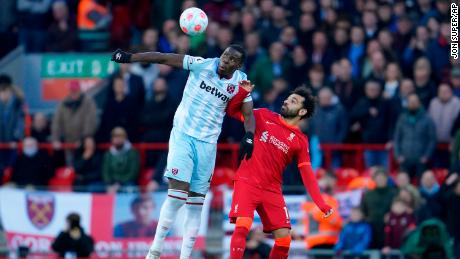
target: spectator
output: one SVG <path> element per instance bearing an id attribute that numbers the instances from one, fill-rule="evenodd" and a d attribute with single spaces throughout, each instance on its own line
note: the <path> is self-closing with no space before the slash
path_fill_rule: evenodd
<path id="1" fill-rule="evenodd" d="M 451 87 L 447 84 L 440 84 L 438 90 L 438 96 L 431 101 L 429 109 L 429 114 L 434 122 L 436 127 L 437 139 L 438 143 L 450 143 L 452 139 L 451 137 L 451 133 L 454 126 L 455 119 L 460 115 L 460 98 L 454 95 Z M 449 161 L 449 150 L 438 150 L 435 152 L 435 156 L 433 160 L 433 166 L 440 168 L 444 168 L 448 167 Z"/>
<path id="2" fill-rule="evenodd" d="M 415 88 L 414 83 L 411 79 L 405 78 L 400 81 L 397 91 L 393 97 L 390 101 L 390 107 L 392 111 L 391 113 L 392 119 L 395 123 L 396 122 L 400 114 L 406 109 L 407 109 L 408 103 L 408 96 L 411 94 L 415 92 Z"/>
<path id="3" fill-rule="evenodd" d="M 335 93 L 344 107 L 347 111 L 351 111 L 352 108 L 361 97 L 362 95 L 362 90 L 359 84 L 352 76 L 353 70 L 352 63 L 348 59 L 344 58 L 339 60 L 339 64 L 340 72 L 337 79 L 334 84 L 333 87 Z"/>
<path id="4" fill-rule="evenodd" d="M 23 138 L 24 132 L 24 116 L 22 98 L 15 93 L 15 89 L 12 85 L 11 78 L 5 75 L 0 75 L 0 142 L 5 143 L 9 143 L 13 149 L 15 146 L 15 142 Z M 15 150 L 0 150 L 0 172 L 3 172 L 3 169 L 12 165 L 16 157 L 16 154 Z"/>
<path id="5" fill-rule="evenodd" d="M 170 133 L 172 129 L 174 115 L 177 107 L 177 103 L 171 96 L 168 85 L 165 79 L 159 77 L 152 86 L 153 92 L 153 97 L 149 100 L 148 100 L 140 117 L 141 124 L 144 131 L 142 138 L 142 142 L 155 143 L 164 143 L 168 142 Z M 156 172 L 154 181 L 161 185 L 162 181 L 162 173 L 166 165 L 167 152 L 161 151 L 153 151 L 147 153 L 147 159 L 146 163 L 147 167 L 154 167 Z"/>
<path id="6" fill-rule="evenodd" d="M 135 185 L 139 173 L 140 165 L 139 156 L 136 150 L 133 149 L 131 144 L 128 140 L 126 131 L 120 127 L 116 127 L 111 131 L 112 141 L 112 145 L 108 151 L 104 155 L 102 166 L 102 177 L 104 182 L 107 186 L 107 192 L 112 194 L 117 192 L 122 187 Z"/>
<path id="7" fill-rule="evenodd" d="M 370 191 L 364 194 L 361 206 L 363 212 L 367 221 L 371 224 L 372 230 L 372 240 L 371 247 L 374 248 L 379 249 L 383 248 L 384 244 L 384 215 L 390 211 L 392 201 L 395 195 L 395 190 L 388 186 L 388 177 L 385 172 L 380 170 L 375 173 L 374 179 L 376 183 L 376 189 Z"/>
<path id="8" fill-rule="evenodd" d="M 412 186 L 410 176 L 407 172 L 403 171 L 399 171 L 396 177 L 395 181 L 396 185 L 400 192 L 398 195 L 399 197 L 402 191 L 408 191 L 410 196 L 409 200 L 405 200 L 412 209 L 417 209 L 420 204 L 420 198 L 421 200 L 420 194 L 416 187 L 413 184 Z M 403 196 L 405 195 L 404 193 Z"/>
<path id="9" fill-rule="evenodd" d="M 261 58 L 263 58 L 265 54 L 265 50 L 260 46 L 260 37 L 258 33 L 256 32 L 252 32 L 248 34 L 247 33 L 244 39 L 244 44 L 246 51 L 247 56 L 246 57 L 244 65 L 244 70 L 247 74 L 252 69 L 254 64 Z"/>
<path id="10" fill-rule="evenodd" d="M 376 37 L 378 33 L 378 18 L 376 13 L 372 11 L 368 10 L 365 10 L 362 15 L 362 20 L 366 37 L 367 40 L 372 39 Z"/>
<path id="11" fill-rule="evenodd" d="M 255 12 L 247 10 L 242 10 L 240 20 L 238 20 L 238 23 L 235 28 L 231 28 L 234 32 L 235 42 L 244 42 L 246 36 L 254 32 L 256 32 L 256 19 Z"/>
<path id="12" fill-rule="evenodd" d="M 269 90 L 271 86 L 273 79 L 278 77 L 282 77 L 286 78 L 289 70 L 289 66 L 287 61 L 284 57 L 285 53 L 285 49 L 284 45 L 279 42 L 276 42 L 270 45 L 269 56 L 259 60 L 254 64 L 249 76 L 254 85 L 256 85 L 256 91 L 261 94 L 263 94 Z"/>
<path id="13" fill-rule="evenodd" d="M 385 70 L 387 62 L 386 58 L 385 57 L 381 51 L 378 51 L 371 54 L 370 58 L 371 65 L 371 69 L 370 73 L 367 77 L 367 79 L 372 79 L 378 81 L 383 84 L 385 81 Z"/>
<path id="14" fill-rule="evenodd" d="M 292 52 L 297 43 L 297 38 L 295 29 L 291 26 L 284 27 L 280 35 L 279 40 L 286 48 L 289 52 Z"/>
<path id="15" fill-rule="evenodd" d="M 362 132 L 362 141 L 365 143 L 378 143 L 382 144 L 387 142 L 389 139 L 389 130 L 387 126 L 389 121 L 389 111 L 388 102 L 381 98 L 381 85 L 376 81 L 371 80 L 366 82 L 365 91 L 366 96 L 360 99 L 351 112 L 352 130 L 360 129 Z M 377 165 L 387 166 L 388 156 L 386 151 L 373 151 L 367 150 L 365 153 L 365 159 L 366 167 L 369 167 Z"/>
<path id="16" fill-rule="evenodd" d="M 359 207 L 351 208 L 350 217 L 350 222 L 345 225 L 340 234 L 339 240 L 334 248 L 338 256 L 344 252 L 349 252 L 352 254 L 343 258 L 355 258 L 363 253 L 369 247 L 372 237 L 372 231 L 370 226 L 364 219 L 363 213 Z"/>
<path id="17" fill-rule="evenodd" d="M 207 54 L 205 55 L 209 57 L 220 56 L 228 46 L 232 43 L 233 39 L 233 31 L 228 27 L 221 27 L 217 34 L 217 43 L 216 45 L 212 47 L 208 47 Z"/>
<path id="18" fill-rule="evenodd" d="M 299 20 L 299 24 L 297 32 L 297 35 L 299 40 L 299 44 L 306 50 L 310 49 L 312 48 L 312 44 L 311 40 L 313 35 L 313 33 L 316 27 L 316 23 L 314 18 L 312 14 L 304 12 L 300 17 Z M 304 3 L 308 4 L 309 3 L 313 3 L 314 5 L 314 2 L 307 1 L 303 1 L 301 5 Z"/>
<path id="19" fill-rule="evenodd" d="M 334 47 L 333 45 L 334 52 L 334 58 L 335 60 L 343 58 L 347 58 L 349 47 L 350 49 L 349 37 L 348 32 L 347 30 L 343 28 L 337 27 L 334 31 Z"/>
<path id="20" fill-rule="evenodd" d="M 382 51 L 385 57 L 385 58 L 391 62 L 395 62 L 399 59 L 393 47 L 394 43 L 394 41 L 392 33 L 387 29 L 384 29 L 379 32 L 378 37 L 378 41 L 381 47 L 382 47 Z"/>
<path id="21" fill-rule="evenodd" d="M 284 27 L 288 26 L 288 22 L 286 18 L 286 10 L 281 6 L 274 6 L 269 10 L 271 18 L 269 23 L 267 27 L 262 27 L 261 33 L 262 43 L 264 47 L 270 46 L 277 41 Z M 261 5 L 262 7 L 262 2 Z"/>
<path id="22" fill-rule="evenodd" d="M 142 109 L 145 102 L 145 95 L 146 95 L 145 91 L 144 82 L 142 77 L 134 74 L 131 69 L 133 65 L 126 63 L 124 64 L 120 64 L 120 69 L 118 73 L 114 75 L 113 81 L 119 76 L 124 79 L 125 85 L 124 83 L 125 88 L 124 90 L 126 95 L 136 104 L 136 112 L 139 113 Z M 109 90 L 109 96 L 116 93 L 114 93 L 115 92 Z"/>
<path id="23" fill-rule="evenodd" d="M 441 143 L 449 143 L 451 140 L 451 131 L 455 120 L 460 112 L 460 98 L 454 95 L 451 87 L 447 84 L 441 84 L 438 88 L 438 96 L 431 101 L 429 108 L 429 114 L 432 120 L 434 121 L 436 128 L 437 141 Z"/>
<path id="24" fill-rule="evenodd" d="M 138 126 L 138 111 L 137 104 L 134 99 L 128 97 L 125 91 L 126 85 L 122 77 L 117 75 L 113 79 L 112 87 L 114 96 L 109 95 L 102 113 L 100 127 L 99 126 L 98 137 L 99 141 L 106 142 L 110 140 L 110 132 L 116 127 L 121 127 L 126 129 L 128 136 L 133 136 L 130 138 L 136 139 Z"/>
<path id="25" fill-rule="evenodd" d="M 431 65 L 433 69 L 434 75 L 437 80 L 441 80 L 445 76 L 449 76 L 444 73 L 450 65 L 449 59 L 450 53 L 450 49 L 451 37 L 450 33 L 451 31 L 450 18 L 447 19 L 441 22 L 439 34 L 436 39 L 431 40 L 428 46 L 429 51 L 427 52 L 427 56 L 430 61 Z"/>
<path id="26" fill-rule="evenodd" d="M 177 21 L 174 19 L 168 19 L 163 23 L 162 32 L 162 33 L 159 40 L 158 49 L 161 53 L 162 52 L 168 53 L 173 51 L 174 49 L 174 44 L 177 40 L 179 27 Z M 218 32 L 217 30 L 216 33 Z"/>
<path id="27" fill-rule="evenodd" d="M 345 139 L 347 132 L 347 119 L 345 111 L 340 103 L 333 103 L 333 92 L 328 88 L 324 88 L 319 91 L 319 106 L 314 117 L 310 121 L 311 133 L 318 136 L 321 143 L 342 143 Z M 341 163 L 340 153 L 334 151 L 333 160 L 333 167 L 340 167 Z"/>
<path id="28" fill-rule="evenodd" d="M 450 81 L 452 85 L 454 94 L 458 97 L 460 98 L 460 66 L 457 66 L 452 69 L 450 76 Z"/>
<path id="29" fill-rule="evenodd" d="M 233 4 L 229 2 L 216 0 L 212 0 L 214 1 L 210 1 L 205 4 L 203 9 L 211 19 L 220 23 L 222 23 L 228 21 L 230 17 L 231 12 L 234 8 Z"/>
<path id="30" fill-rule="evenodd" d="M 65 231 L 60 232 L 52 244 L 52 248 L 61 258 L 71 256 L 81 258 L 89 258 L 91 254 L 94 250 L 94 242 L 91 236 L 87 235 L 80 224 L 80 215 L 76 213 L 70 213 L 66 219 L 67 226 Z"/>
<path id="31" fill-rule="evenodd" d="M 425 109 L 428 109 L 429 104 L 431 100 L 436 94 L 436 86 L 434 82 L 430 79 L 431 73 L 431 66 L 427 58 L 423 57 L 417 60 L 414 65 L 414 80 L 416 88 L 416 92 L 420 99 Z"/>
<path id="32" fill-rule="evenodd" d="M 309 59 L 312 64 L 318 64 L 322 65 L 326 73 L 329 73 L 332 64 L 334 60 L 333 52 L 331 50 L 328 45 L 327 34 L 323 31 L 317 31 L 313 33 L 312 44 L 312 48 L 309 54 Z"/>
<path id="33" fill-rule="evenodd" d="M 261 227 L 251 230 L 248 236 L 248 240 L 246 244 L 246 247 L 243 258 L 269 258 L 271 250 L 271 246 L 264 242 L 265 236 Z"/>
<path id="34" fill-rule="evenodd" d="M 147 194 L 136 197 L 131 203 L 131 212 L 135 219 L 125 222 L 121 223 L 115 226 L 114 231 L 114 238 L 142 238 L 149 237 L 153 238 L 155 234 L 158 223 L 156 220 L 152 220 L 152 216 L 155 209 L 155 204 L 150 194 Z"/>
<path id="35" fill-rule="evenodd" d="M 322 66 L 319 64 L 315 64 L 309 69 L 307 85 L 308 87 L 311 91 L 314 96 L 318 96 L 319 91 L 324 87 L 327 86 L 326 80 L 325 77 L 325 73 Z"/>
<path id="36" fill-rule="evenodd" d="M 410 18 L 407 14 L 402 14 L 397 21 L 397 25 L 396 32 L 394 38 L 399 40 L 395 41 L 394 47 L 397 52 L 398 56 L 402 57 L 402 54 L 409 44 L 412 36 L 412 26 L 413 26 L 412 22 Z"/>
<path id="37" fill-rule="evenodd" d="M 426 113 L 421 105 L 420 100 L 416 94 L 411 94 L 408 98 L 408 107 L 407 111 L 401 114 L 396 125 L 394 140 L 394 154 L 401 168 L 409 173 L 413 177 L 415 176 L 420 177 L 433 153 L 435 149 L 436 139 L 435 127 L 433 122 Z"/>
<path id="38" fill-rule="evenodd" d="M 26 52 L 34 52 L 34 53 L 43 51 L 45 49 L 46 41 L 46 31 L 48 27 L 49 20 L 48 19 L 48 12 L 50 9 L 52 1 L 50 0 L 17 0 L 17 9 L 19 12 L 19 19 L 20 23 L 19 28 L 19 40 L 20 44 L 24 45 Z"/>
<path id="39" fill-rule="evenodd" d="M 52 24 L 48 28 L 48 33 L 46 43 L 46 50 L 50 52 L 61 52 L 76 51 L 78 42 L 77 35 L 77 31 L 76 24 L 69 17 L 68 8 L 65 1 L 57 1 L 53 3 L 52 8 L 54 20 Z"/>
<path id="40" fill-rule="evenodd" d="M 69 94 L 58 106 L 54 115 L 52 123 L 52 139 L 54 148 L 59 149 L 61 146 L 61 141 L 73 143 L 76 143 L 85 137 L 93 136 L 96 130 L 97 124 L 97 112 L 96 105 L 93 99 L 92 99 L 81 92 L 80 83 L 77 81 L 71 81 L 69 85 Z M 66 161 L 68 165 L 72 165 L 73 161 L 73 152 L 68 151 L 66 154 Z"/>
<path id="41" fill-rule="evenodd" d="M 385 72 L 385 82 L 384 86 L 383 97 L 386 99 L 392 99 L 396 94 L 399 87 L 400 82 L 401 78 L 401 72 L 398 63 L 394 62 L 393 63 L 389 63 L 386 67 Z"/>
<path id="42" fill-rule="evenodd" d="M 38 144 L 37 140 L 30 137 L 26 137 L 23 141 L 23 147 L 22 152 L 14 163 L 12 168 L 12 172 L 11 183 L 18 186 L 37 187 L 43 187 L 47 186 L 49 180 L 50 180 L 54 173 L 52 163 L 49 157 L 46 152 L 39 151 Z"/>
<path id="43" fill-rule="evenodd" d="M 460 130 L 457 130 L 457 132 L 454 137 L 453 141 L 452 152 L 450 158 L 450 170 L 455 173 L 460 174 Z"/>
<path id="44" fill-rule="evenodd" d="M 92 192 L 102 192 L 104 189 L 102 184 L 101 169 L 101 161 L 102 161 L 100 153 L 96 149 L 96 144 L 93 137 L 86 137 L 81 144 L 80 148 L 77 150 L 74 165 L 76 176 L 74 183 L 75 188 L 73 189 L 78 190 Z"/>
<path id="45" fill-rule="evenodd" d="M 399 199 L 403 200 L 408 206 L 408 210 L 416 214 L 420 208 L 422 201 L 421 196 L 419 190 L 415 188 L 410 188 L 414 186 L 408 185 L 410 186 L 403 187 L 399 187 L 399 191 L 397 197 Z"/>
<path id="46" fill-rule="evenodd" d="M 31 132 L 31 136 L 35 138 L 39 143 L 48 142 L 49 142 L 51 133 L 49 122 L 47 117 L 46 117 L 44 113 L 39 112 L 34 114 L 33 119 Z"/>
<path id="47" fill-rule="evenodd" d="M 145 89 L 145 99 L 149 99 L 152 95 L 150 87 L 154 81 L 158 78 L 160 72 L 158 64 L 150 63 L 134 63 L 131 67 L 132 74 L 142 77 Z M 142 39 L 142 45 L 138 47 L 138 51 L 157 51 L 158 37 L 158 31 L 152 28 L 144 31 Z"/>
<path id="48" fill-rule="evenodd" d="M 428 219 L 435 218 L 441 219 L 443 211 L 441 204 L 440 186 L 437 182 L 436 178 L 432 170 L 428 170 L 423 173 L 420 182 L 420 190 L 421 196 L 424 202 L 421 207 L 419 212 L 418 219 L 419 222 L 422 222 Z"/>
<path id="49" fill-rule="evenodd" d="M 385 246 L 382 251 L 384 254 L 388 254 L 392 250 L 399 250 L 403 243 L 405 236 L 411 231 L 415 228 L 415 219 L 413 214 L 406 203 L 406 202 L 400 199 L 396 198 L 393 202 L 391 206 L 391 211 L 386 215 L 385 220 Z"/>
<path id="50" fill-rule="evenodd" d="M 291 56 L 292 54 L 293 65 L 291 69 L 291 74 L 289 82 L 290 86 L 293 88 L 300 86 L 308 80 L 306 71 L 308 71 L 308 67 L 309 65 L 306 52 L 302 47 L 298 45 L 299 46 L 295 46 L 293 50 Z"/>
<path id="51" fill-rule="evenodd" d="M 426 56 L 430 39 L 429 31 L 427 27 L 419 25 L 416 29 L 415 37 L 412 38 L 407 48 L 405 49 L 402 57 L 405 68 L 407 68 L 413 64 L 413 62 L 421 57 Z"/>
<path id="52" fill-rule="evenodd" d="M 460 258 L 460 221 L 458 220 L 458 216 L 460 212 L 460 182 L 458 179 L 453 185 L 453 189 L 448 196 L 447 201 L 448 206 L 446 206 L 447 214 L 447 228 L 454 240 L 454 248 L 455 258 Z"/>
<path id="53" fill-rule="evenodd" d="M 360 76 L 362 68 L 362 63 L 365 53 L 366 48 L 364 40 L 364 36 L 365 37 L 363 28 L 358 26 L 354 26 L 351 30 L 351 44 L 349 52 L 348 57 L 352 65 L 352 74 L 353 78 L 357 78 Z"/>

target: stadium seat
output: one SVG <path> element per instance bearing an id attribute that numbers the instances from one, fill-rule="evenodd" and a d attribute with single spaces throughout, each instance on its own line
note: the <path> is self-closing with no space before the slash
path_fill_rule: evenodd
<path id="1" fill-rule="evenodd" d="M 337 179 L 337 187 L 340 189 L 345 189 L 352 180 L 359 176 L 359 172 L 356 169 L 352 168 L 337 168 L 335 172 Z"/>
<path id="2" fill-rule="evenodd" d="M 444 183 L 444 181 L 446 178 L 448 174 L 448 169 L 442 168 L 437 168 L 433 169 L 433 172 L 437 180 L 437 181 L 440 185 Z"/>
<path id="3" fill-rule="evenodd" d="M 375 182 L 369 177 L 361 176 L 359 176 L 350 181 L 347 187 L 347 190 L 355 190 L 362 189 L 373 190 L 376 186 Z"/>
<path id="4" fill-rule="evenodd" d="M 321 168 L 317 168 L 315 171 L 316 179 L 318 180 L 322 178 L 327 172 L 327 170 L 323 168 L 319 167 Z"/>
<path id="5" fill-rule="evenodd" d="M 233 188 L 233 180 L 235 173 L 236 172 L 232 169 L 227 167 L 217 167 L 214 171 L 212 178 L 211 184 L 211 188 L 215 188 L 221 185 L 226 185 L 230 188 Z"/>
<path id="6" fill-rule="evenodd" d="M 152 168 L 149 168 L 142 170 L 139 176 L 138 183 L 140 187 L 144 187 L 148 185 L 148 184 L 151 180 L 155 174 L 155 170 Z"/>
<path id="7" fill-rule="evenodd" d="M 218 167 L 215 168 L 211 183 L 211 190 L 213 194 L 213 198 L 211 202 L 211 209 L 215 211 L 220 211 L 223 209 L 224 193 L 222 189 L 233 188 L 233 181 L 235 172 L 233 169 L 226 167 Z"/>
<path id="8" fill-rule="evenodd" d="M 75 172 L 73 168 L 67 167 L 61 167 L 56 170 L 55 173 L 54 177 L 49 181 L 49 186 L 51 190 L 58 191 L 72 191 L 72 186 L 75 179 Z"/>
<path id="9" fill-rule="evenodd" d="M 7 183 L 11 180 L 12 175 L 13 171 L 12 173 L 12 168 L 10 167 L 6 167 L 3 172 L 2 183 L 2 184 L 6 184 Z"/>

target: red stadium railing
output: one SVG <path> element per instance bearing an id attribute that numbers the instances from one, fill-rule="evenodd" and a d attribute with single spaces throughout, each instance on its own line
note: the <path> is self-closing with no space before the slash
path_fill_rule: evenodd
<path id="1" fill-rule="evenodd" d="M 342 157 L 344 157 L 343 161 L 346 166 L 354 168 L 360 171 L 365 170 L 363 155 L 365 150 L 373 150 L 388 151 L 388 160 L 390 165 L 390 169 L 393 170 L 397 168 L 397 165 L 394 160 L 393 149 L 388 147 L 384 144 L 321 144 L 321 150 L 324 154 L 325 164 L 325 169 L 330 169 L 332 161 L 332 153 L 335 151 L 339 151 L 343 152 Z M 230 152 L 224 158 L 226 165 L 236 169 L 238 162 L 238 156 L 239 144 L 234 144 L 222 143 L 218 145 L 218 152 Z M 140 154 L 141 160 L 143 166 L 146 159 L 146 151 L 167 150 L 168 148 L 168 143 L 136 143 L 132 145 Z M 16 149 L 21 153 L 22 142 L 16 143 L 0 143 L 0 149 Z M 56 150 L 51 143 L 43 143 L 39 144 L 39 149 L 46 150 L 52 155 Z M 62 143 L 60 150 L 76 149 L 78 147 L 76 144 L 66 143 Z M 110 143 L 103 144 L 98 144 L 97 147 L 102 150 L 110 148 Z M 438 150 L 448 150 L 448 144 L 439 144 L 437 147 Z"/>

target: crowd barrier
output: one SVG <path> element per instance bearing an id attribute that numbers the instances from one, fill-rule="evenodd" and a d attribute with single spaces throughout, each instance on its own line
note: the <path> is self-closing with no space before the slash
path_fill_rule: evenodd
<path id="1" fill-rule="evenodd" d="M 395 170 L 397 166 L 394 160 L 393 149 L 384 144 L 321 144 L 321 151 L 323 152 L 325 161 L 325 168 L 330 170 L 332 163 L 332 156 L 333 152 L 342 152 L 344 156 L 347 156 L 347 161 L 353 165 L 352 167 L 362 172 L 365 168 L 363 156 L 366 150 L 383 151 L 387 151 L 389 164 L 391 171 Z M 226 162 L 226 166 L 236 169 L 238 165 L 238 155 L 239 145 L 232 143 L 222 143 L 218 145 L 218 152 L 229 152 L 228 156 L 223 160 Z M 169 148 L 167 143 L 136 143 L 132 145 L 140 153 L 140 157 L 143 165 L 146 159 L 146 153 L 149 151 L 165 151 Z M 21 153 L 22 142 L 16 143 L 0 143 L 0 149 L 16 149 Z M 39 148 L 47 151 L 51 154 L 60 149 L 55 149 L 51 143 L 40 143 Z M 76 144 L 68 143 L 63 143 L 60 148 L 61 150 L 74 149 L 78 147 Z M 449 149 L 448 144 L 438 144 L 437 150 L 447 151 Z M 111 146 L 108 142 L 103 144 L 98 144 L 97 147 L 101 149 L 107 149 Z"/>

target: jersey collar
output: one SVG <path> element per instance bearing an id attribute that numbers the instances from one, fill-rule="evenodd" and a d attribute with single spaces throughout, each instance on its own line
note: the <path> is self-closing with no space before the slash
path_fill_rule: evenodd
<path id="1" fill-rule="evenodd" d="M 281 115 L 279 114 L 278 113 L 278 118 L 281 123 L 282 124 L 289 128 L 296 130 L 300 130 L 298 126 L 291 125 L 285 122 Z"/>

